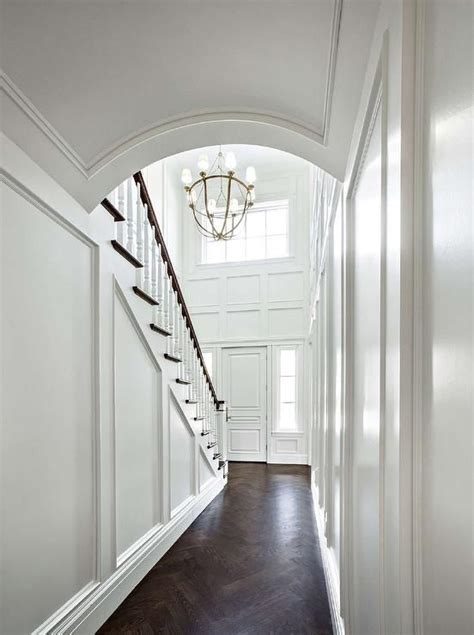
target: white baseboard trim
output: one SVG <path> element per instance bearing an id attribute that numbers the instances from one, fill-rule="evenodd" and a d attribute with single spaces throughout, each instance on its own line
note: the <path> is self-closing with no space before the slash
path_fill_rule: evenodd
<path id="1" fill-rule="evenodd" d="M 317 524 L 320 545 L 327 591 L 334 634 L 337 635 L 345 635 L 345 631 L 344 622 L 340 612 L 340 586 L 338 569 L 333 552 L 329 549 L 324 531 L 324 525 L 323 512 L 319 506 L 318 501 L 318 493 L 317 488 L 312 482 L 311 486 L 314 511 Z"/>
<path id="2" fill-rule="evenodd" d="M 139 549 L 129 558 L 106 580 L 99 584 L 93 585 L 89 594 L 78 604 L 65 615 L 61 610 L 36 629 L 33 635 L 89 635 L 95 632 L 108 618 L 150 570 L 163 556 L 197 517 L 222 490 L 228 481 L 219 474 L 214 483 L 208 487 L 196 497 L 194 503 L 186 505 L 182 510 L 177 512 L 170 522 L 158 528 L 156 533 Z"/>
<path id="3" fill-rule="evenodd" d="M 268 456 L 267 463 L 272 464 L 298 464 L 308 465 L 308 455 L 304 454 L 278 454 L 274 453 L 274 454 Z"/>

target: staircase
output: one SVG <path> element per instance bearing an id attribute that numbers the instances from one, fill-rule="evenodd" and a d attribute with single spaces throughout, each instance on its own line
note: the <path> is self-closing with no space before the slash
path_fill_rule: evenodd
<path id="1" fill-rule="evenodd" d="M 161 231 L 154 208 L 141 171 L 121 183 L 101 204 L 115 220 L 115 236 L 111 241 L 112 246 L 136 271 L 136 283 L 132 290 L 142 301 L 150 306 L 150 329 L 159 336 L 167 339 L 166 350 L 163 356 L 166 362 L 176 367 L 176 384 L 183 386 L 184 402 L 193 407 L 192 422 L 200 426 L 201 450 L 205 452 L 217 471 L 222 471 L 223 478 L 227 477 L 227 455 L 224 412 L 225 404 L 219 400 L 204 361 L 203 354 L 174 268 Z"/>

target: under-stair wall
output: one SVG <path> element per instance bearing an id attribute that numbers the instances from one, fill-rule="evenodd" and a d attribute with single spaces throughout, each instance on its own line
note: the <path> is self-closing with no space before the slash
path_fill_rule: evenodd
<path id="1" fill-rule="evenodd" d="M 223 404 L 217 404 L 205 376 L 171 283 L 167 286 L 156 276 L 161 262 L 152 241 L 154 228 L 139 230 L 139 240 L 149 240 L 149 250 L 133 251 L 143 261 L 155 257 L 146 269 L 137 266 L 110 242 L 117 237 L 126 248 L 125 231 L 138 231 L 100 206 L 89 215 L 17 147 L 4 138 L 4 170 L 1 183 L 2 413 L 1 597 L 1 633 L 93 633 L 226 484 L 226 470 L 221 453 L 224 419 Z M 156 306 L 156 299 L 166 288 L 169 297 Z M 168 317 L 160 310 L 166 305 Z"/>

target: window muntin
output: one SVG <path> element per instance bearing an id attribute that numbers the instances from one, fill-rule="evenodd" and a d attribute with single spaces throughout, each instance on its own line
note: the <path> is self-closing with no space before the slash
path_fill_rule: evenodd
<path id="1" fill-rule="evenodd" d="M 277 426 L 279 430 L 286 431 L 293 431 L 297 429 L 297 350 L 294 348 L 283 348 L 279 350 L 279 366 L 278 407 L 278 421 Z"/>
<path id="2" fill-rule="evenodd" d="M 235 237 L 228 241 L 215 241 L 211 238 L 203 238 L 202 249 L 202 264 L 212 264 L 284 258 L 289 256 L 289 201 L 285 199 L 255 204 L 247 214 L 246 218 L 242 225 L 242 229 L 238 230 Z"/>

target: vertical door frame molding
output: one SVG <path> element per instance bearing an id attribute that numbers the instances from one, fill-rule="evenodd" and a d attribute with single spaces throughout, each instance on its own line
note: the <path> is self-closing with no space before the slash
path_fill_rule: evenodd
<path id="1" fill-rule="evenodd" d="M 361 133 L 359 137 L 356 156 L 344 198 L 344 249 L 345 259 L 343 264 L 344 274 L 343 297 L 344 348 L 344 378 L 343 395 L 345 418 L 343 425 L 344 450 L 343 457 L 344 472 L 343 493 L 341 579 L 341 609 L 347 635 L 354 633 L 354 603 L 351 591 L 353 578 L 353 534 L 351 485 L 353 466 L 353 388 L 354 334 L 353 329 L 354 309 L 354 235 L 353 202 L 377 117 L 380 111 L 381 117 L 381 225 L 380 231 L 381 245 L 380 278 L 380 425 L 379 448 L 379 584 L 380 590 L 379 603 L 380 631 L 381 635 L 385 634 L 384 609 L 384 539 L 385 535 L 384 518 L 385 428 L 385 414 L 386 292 L 385 286 L 386 270 L 386 225 L 387 203 L 386 191 L 387 175 L 387 117 L 388 105 L 387 82 L 388 52 L 388 33 L 385 31 L 369 98 L 366 106 Z"/>

